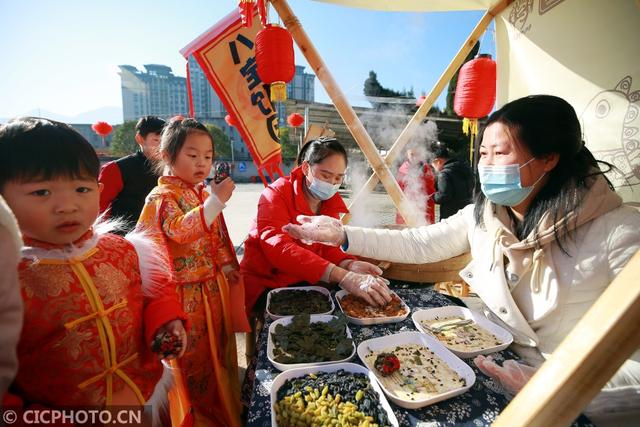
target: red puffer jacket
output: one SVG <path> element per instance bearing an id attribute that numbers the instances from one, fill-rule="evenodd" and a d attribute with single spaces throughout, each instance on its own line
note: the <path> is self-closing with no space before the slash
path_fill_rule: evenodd
<path id="1" fill-rule="evenodd" d="M 296 219 L 298 215 L 315 215 L 311 210 L 302 190 L 304 175 L 299 167 L 292 171 L 289 177 L 280 178 L 264 190 L 259 200 L 257 218 L 254 222 L 248 238 L 245 243 L 245 252 L 241 265 L 241 271 L 245 282 L 246 308 L 249 312 L 262 293 L 269 288 L 282 288 L 299 282 L 318 283 L 330 262 L 337 265 L 346 259 L 354 259 L 339 248 L 316 243 L 308 245 L 291 237 L 282 231 L 282 227 L 289 223 L 297 223 Z M 348 209 L 338 193 L 332 198 L 321 203 L 320 214 L 338 218 L 340 213 L 347 213 Z"/>

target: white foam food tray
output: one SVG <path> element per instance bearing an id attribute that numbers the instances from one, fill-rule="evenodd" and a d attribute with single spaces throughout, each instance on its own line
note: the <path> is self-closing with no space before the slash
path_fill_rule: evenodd
<path id="1" fill-rule="evenodd" d="M 334 361 L 316 362 L 303 363 L 287 364 L 274 361 L 274 352 L 275 344 L 273 338 L 273 336 L 276 326 L 280 324 L 287 325 L 292 322 L 293 316 L 289 316 L 275 321 L 270 325 L 268 333 L 267 354 L 269 360 L 275 368 L 281 371 L 312 366 L 320 366 L 350 361 L 355 356 L 356 348 L 355 343 L 353 343 L 353 350 L 349 356 L 343 359 Z M 310 323 L 321 322 L 327 323 L 336 318 L 336 316 L 328 315 L 310 315 Z M 351 332 L 347 326 L 346 328 L 346 333 L 347 337 L 352 338 Z"/>
<path id="2" fill-rule="evenodd" d="M 367 375 L 374 391 L 377 393 L 382 407 L 386 412 L 391 425 L 395 427 L 399 426 L 398 421 L 374 376 L 366 367 L 353 363 L 338 363 L 329 365 L 321 366 L 316 365 L 302 368 L 291 369 L 285 372 L 280 373 L 274 380 L 271 387 L 271 426 L 277 426 L 276 414 L 274 408 L 277 401 L 277 395 L 278 391 L 284 384 L 288 380 L 293 378 L 302 377 L 308 374 L 312 373 L 316 374 L 320 372 L 336 372 L 343 368 L 346 372 L 361 373 Z"/>
<path id="3" fill-rule="evenodd" d="M 343 311 L 349 322 L 354 324 L 361 325 L 368 325 L 388 323 L 394 323 L 403 321 L 407 318 L 411 311 L 405 302 L 400 298 L 402 303 L 405 308 L 405 314 L 399 316 L 381 317 L 360 318 L 356 317 L 352 317 L 348 315 L 342 308 L 341 302 L 340 302 L 343 297 L 349 294 L 346 290 L 339 290 L 335 296 L 341 311 Z M 390 293 L 395 294 L 394 291 Z"/>
<path id="4" fill-rule="evenodd" d="M 501 343 L 500 345 L 488 347 L 480 350 L 472 351 L 462 351 L 447 347 L 451 351 L 458 356 L 462 358 L 472 358 L 478 355 L 492 353 L 503 350 L 509 346 L 513 340 L 511 333 L 488 319 L 481 313 L 475 312 L 464 307 L 456 306 L 446 306 L 430 309 L 420 309 L 415 311 L 412 315 L 412 319 L 417 329 L 426 334 L 433 336 L 427 329 L 422 326 L 421 322 L 426 320 L 439 319 L 450 317 L 459 317 L 472 320 L 479 326 L 495 336 Z M 443 341 L 443 345 L 447 346 Z"/>
<path id="5" fill-rule="evenodd" d="M 335 305 L 331 297 L 331 293 L 326 288 L 318 286 L 303 286 L 301 287 L 287 287 L 274 289 L 270 291 L 267 295 L 266 307 L 266 311 L 268 315 L 272 320 L 276 320 L 284 317 L 291 316 L 291 314 L 285 315 L 281 315 L 270 312 L 270 304 L 272 295 L 276 293 L 297 290 L 312 292 L 318 292 L 322 294 L 327 298 L 330 303 L 331 308 L 329 311 L 321 313 L 308 313 L 311 314 L 325 314 L 327 315 L 332 314 L 335 308 Z"/>
<path id="6" fill-rule="evenodd" d="M 399 406 L 410 409 L 415 409 L 430 405 L 453 397 L 461 394 L 468 390 L 475 382 L 475 374 L 469 366 L 451 352 L 436 339 L 421 332 L 403 332 L 401 333 L 370 339 L 362 342 L 358 346 L 357 353 L 362 362 L 369 368 L 379 381 L 381 387 L 389 399 Z M 413 400 L 404 399 L 398 396 L 388 389 L 378 377 L 378 373 L 374 366 L 368 364 L 366 357 L 371 351 L 378 352 L 395 348 L 395 347 L 409 344 L 415 344 L 423 346 L 430 350 L 462 378 L 465 380 L 465 385 L 461 387 L 438 394 L 425 399 Z"/>

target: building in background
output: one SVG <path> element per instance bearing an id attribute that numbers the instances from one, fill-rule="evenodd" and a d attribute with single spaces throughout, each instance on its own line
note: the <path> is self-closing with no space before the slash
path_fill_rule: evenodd
<path id="1" fill-rule="evenodd" d="M 171 68 L 165 65 L 151 64 L 144 65 L 145 71 L 141 71 L 131 65 L 120 65 L 120 70 L 123 106 L 123 117 L 124 121 L 136 120 L 140 117 L 146 115 L 155 115 L 166 118 L 179 114 L 185 114 L 188 110 L 188 104 L 186 88 L 186 78 L 173 75 Z"/>
<path id="2" fill-rule="evenodd" d="M 188 116 L 187 78 L 174 75 L 171 67 L 155 64 L 145 64 L 143 72 L 132 65 L 119 65 L 120 71 L 124 121 L 136 121 L 140 117 L 146 115 L 155 115 L 167 119 L 176 115 Z M 235 158 L 239 160 L 250 160 L 250 155 L 237 130 L 226 123 L 224 118 L 228 114 L 222 102 L 209 83 L 202 69 L 194 58 L 190 56 L 189 61 L 190 82 L 192 91 L 195 117 L 202 122 L 213 124 L 222 129 L 232 142 Z M 315 75 L 304 72 L 305 66 L 296 66 L 294 79 L 287 86 L 288 99 L 309 103 L 314 103 L 314 93 Z M 287 125 L 281 117 L 281 125 Z M 278 108 L 284 112 L 285 108 Z"/>
<path id="3" fill-rule="evenodd" d="M 146 115 L 156 115 L 164 118 L 168 118 L 179 114 L 188 115 L 188 103 L 186 78 L 174 75 L 170 67 L 156 64 L 145 64 L 143 72 L 132 65 L 119 65 L 120 70 L 124 121 L 136 120 L 140 117 Z M 190 57 L 189 64 L 195 116 L 200 120 L 208 122 L 215 120 L 223 120 L 227 113 L 220 99 L 212 88 L 202 70 L 195 59 Z M 314 99 L 314 91 L 315 75 L 306 73 L 303 66 L 296 66 L 294 79 L 288 85 L 287 94 L 289 99 L 312 103 Z"/>

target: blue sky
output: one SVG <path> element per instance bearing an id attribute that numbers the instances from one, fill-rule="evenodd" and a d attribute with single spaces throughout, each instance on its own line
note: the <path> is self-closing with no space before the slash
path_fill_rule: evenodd
<path id="1" fill-rule="evenodd" d="M 139 67 L 147 63 L 165 64 L 173 68 L 175 74 L 184 76 L 184 61 L 178 51 L 237 6 L 234 0 L 195 0 L 167 1 L 161 0 L 59 1 L 31 0 L 18 1 L 0 0 L 0 42 L 3 50 L 0 62 L 0 117 L 12 117 L 38 108 L 69 116 L 107 106 L 121 106 L 120 80 L 117 65 L 130 64 Z M 481 16 L 482 12 L 421 13 L 392 13 L 353 9 L 307 0 L 288 0 L 292 8 L 350 101 L 355 105 L 367 105 L 362 94 L 362 86 L 370 70 L 375 70 L 383 86 L 398 90 L 414 88 L 415 93 L 428 92 Z M 489 31 L 481 40 L 481 52 L 495 53 L 493 33 Z M 320 83 L 316 81 L 316 102 L 330 102 Z M 296 64 L 307 65 L 304 57 L 296 50 Z M 276 13 L 272 10 L 271 21 L 276 21 Z"/>

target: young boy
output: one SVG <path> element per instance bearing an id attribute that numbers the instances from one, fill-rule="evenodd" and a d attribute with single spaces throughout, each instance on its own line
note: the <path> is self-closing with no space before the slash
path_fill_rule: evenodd
<path id="1" fill-rule="evenodd" d="M 107 211 L 110 217 L 126 221 L 124 228 L 126 232 L 132 230 L 136 223 L 143 207 L 146 196 L 156 186 L 159 177 L 155 170 L 155 163 L 158 158 L 160 137 L 165 121 L 155 116 L 144 116 L 137 121 L 135 140 L 140 147 L 140 151 L 104 165 L 97 180 L 105 187 L 100 196 L 100 213 Z"/>
<path id="2" fill-rule="evenodd" d="M 18 372 L 11 391 L 20 397 L 25 405 L 43 405 L 47 407 L 133 405 L 152 404 L 155 411 L 166 398 L 161 363 L 149 350 L 150 343 L 158 334 L 175 336 L 184 352 L 186 335 L 183 325 L 187 320 L 174 293 L 166 292 L 167 274 L 160 252 L 140 236 L 133 238 L 135 245 L 119 236 L 107 233 L 104 226 L 94 224 L 99 212 L 99 162 L 94 150 L 82 136 L 65 124 L 38 118 L 22 118 L 0 127 L 0 192 L 16 216 L 25 245 L 18 272 L 24 306 L 24 324 L 18 348 Z M 174 355 L 182 355 L 178 348 Z"/>

